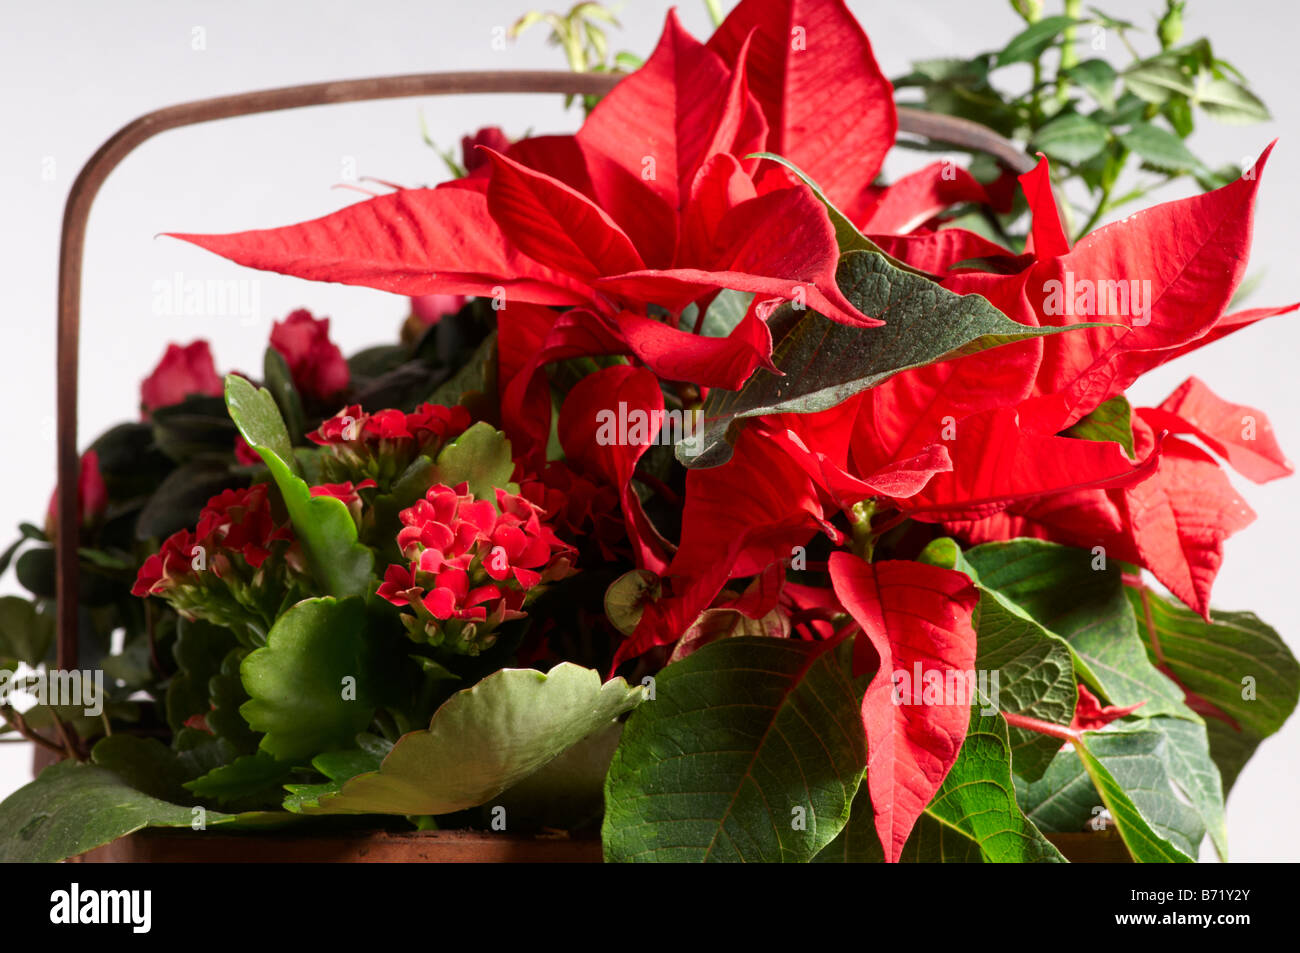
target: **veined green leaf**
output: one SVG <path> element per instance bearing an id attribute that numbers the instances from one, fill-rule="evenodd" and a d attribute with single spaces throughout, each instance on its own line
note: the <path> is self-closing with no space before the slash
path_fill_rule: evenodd
<path id="1" fill-rule="evenodd" d="M 865 765 L 866 747 L 860 712 L 861 697 L 850 677 L 851 645 L 846 641 L 838 646 L 782 639 L 739 637 L 716 642 L 665 668 L 657 677 L 654 698 L 630 717 L 607 779 L 603 837 L 607 861 L 810 861 L 844 826 Z"/>
<path id="2" fill-rule="evenodd" d="M 883 319 L 885 326 L 866 328 L 838 324 L 812 311 L 787 305 L 777 309 L 767 321 L 774 340 L 773 363 L 786 374 L 782 377 L 760 368 L 738 392 L 713 388 L 704 404 L 699 440 L 677 445 L 678 458 L 687 467 L 709 467 L 724 464 L 731 456 L 729 429 L 744 418 L 782 412 L 811 413 L 826 409 L 901 372 L 1029 338 L 1095 325 L 1076 324 L 1065 328 L 1024 326 L 1010 320 L 980 295 L 956 295 L 933 281 L 896 269 L 880 255 L 861 251 L 847 253 L 841 260 L 836 279 L 849 300 L 865 314 Z"/>

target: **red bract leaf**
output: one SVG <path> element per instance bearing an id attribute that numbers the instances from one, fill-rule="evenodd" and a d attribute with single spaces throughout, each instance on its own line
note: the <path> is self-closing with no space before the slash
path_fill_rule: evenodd
<path id="1" fill-rule="evenodd" d="M 897 862 L 915 822 L 940 786 L 956 759 L 966 735 L 973 698 L 945 696 L 936 702 L 922 692 L 929 680 L 952 686 L 951 672 L 964 679 L 973 672 L 977 650 L 972 614 L 979 600 L 977 589 L 963 573 L 909 561 L 888 561 L 871 564 L 849 553 L 837 552 L 830 556 L 829 569 L 835 592 L 880 657 L 879 668 L 866 691 L 861 709 L 868 742 L 868 786 L 875 815 L 875 824 L 887 862 Z"/>
<path id="2" fill-rule="evenodd" d="M 1156 206 L 1085 236 L 1068 255 L 1040 263 L 1024 273 L 1022 287 L 1034 315 L 1008 314 L 1024 323 L 1062 325 L 1092 320 L 1119 322 L 1128 327 L 1081 330 L 1044 339 L 1044 360 L 1038 376 L 1038 392 L 1064 394 L 1069 401 L 1072 423 L 1109 398 L 1122 392 L 1153 363 L 1149 352 L 1177 348 L 1206 334 L 1218 320 L 1245 272 L 1252 228 L 1254 194 L 1271 145 L 1257 163 L 1253 174 L 1212 192 Z M 1133 305 L 1134 281 L 1142 307 Z M 1086 306 L 1087 291 L 1093 292 L 1094 304 Z"/>
<path id="3" fill-rule="evenodd" d="M 1004 511 L 981 520 L 944 522 L 944 530 L 973 544 L 1026 537 L 1049 540 L 1089 550 L 1101 545 L 1110 558 L 1137 563 L 1139 558 L 1128 537 L 1119 504 L 1114 497 L 1119 497 L 1122 492 L 1093 489 L 1054 494 L 1012 504 Z"/>
<path id="4" fill-rule="evenodd" d="M 919 494 L 900 505 L 912 517 L 925 521 L 980 519 L 1019 501 L 1071 490 L 1104 487 L 1133 486 L 1153 473 L 1159 458 L 1153 444 L 1145 451 L 1143 462 L 1136 465 L 1127 458 L 1118 444 L 1028 433 L 1021 428 L 1017 411 L 1007 408 L 975 415 L 957 424 L 955 438 L 948 445 L 953 462 L 953 472 L 937 474 Z"/>
<path id="5" fill-rule="evenodd" d="M 1222 561 L 1223 540 L 1251 523 L 1256 515 L 1233 488 L 1217 463 L 1198 447 L 1177 438 L 1165 438 L 1160 463 L 1154 478 L 1126 490 L 1120 498 L 1122 512 L 1140 561 L 1180 600 L 1209 620 L 1209 602 L 1212 585 Z M 1142 452 L 1155 438 L 1140 416 L 1134 420 L 1135 448 Z"/>
<path id="6" fill-rule="evenodd" d="M 953 466 L 946 448 L 938 444 L 932 445 L 913 457 L 892 463 L 865 477 L 855 476 L 834 461 L 833 457 L 810 448 L 795 430 L 779 430 L 770 425 L 761 430 L 771 439 L 783 447 L 804 469 L 817 485 L 833 498 L 839 507 L 847 512 L 858 502 L 875 498 L 904 499 L 918 494 L 935 474 L 950 471 Z M 786 421 L 798 415 L 783 415 L 781 419 Z"/>
<path id="7" fill-rule="evenodd" d="M 486 196 L 468 188 L 406 189 L 356 204 L 313 221 L 284 227 L 223 235 L 171 234 L 243 265 L 308 279 L 364 286 L 413 297 L 433 293 L 492 295 L 497 285 L 507 289 L 510 300 L 555 305 L 580 303 L 588 297 L 572 279 L 562 276 L 510 247 L 488 212 Z"/>
<path id="8" fill-rule="evenodd" d="M 865 33 L 841 0 L 742 0 L 709 41 L 709 47 L 735 66 L 747 40 L 751 43 L 747 59 L 749 85 L 766 114 L 769 126 L 768 149 L 791 160 L 819 184 L 828 197 L 853 220 L 858 220 L 870 196 L 869 187 L 896 135 L 897 123 L 892 87 L 878 67 Z"/>
<path id="9" fill-rule="evenodd" d="M 1040 259 L 1063 256 L 1069 253 L 1070 245 L 1060 220 L 1058 208 L 1053 190 L 1048 159 L 1038 152 L 1039 161 L 1035 167 L 1018 177 L 1032 215 L 1032 230 L 1026 242 L 1025 252 Z"/>
<path id="10" fill-rule="evenodd" d="M 501 154 L 486 150 L 494 165 L 487 192 L 488 210 L 514 247 L 535 260 L 585 282 L 607 275 L 639 270 L 645 265 L 630 239 L 606 212 L 580 193 L 557 179 L 532 170 Z"/>
<path id="11" fill-rule="evenodd" d="M 1270 307 L 1245 310 L 1222 316 L 1205 335 L 1189 343 L 1172 349 L 1146 354 L 1147 361 L 1141 365 L 1141 373 L 1212 343 L 1234 332 L 1252 325 L 1262 319 L 1294 312 L 1300 309 L 1300 302 L 1285 306 Z"/>
<path id="12" fill-rule="evenodd" d="M 771 363 L 772 341 L 768 325 L 756 314 L 760 303 L 756 301 L 728 336 L 723 338 L 706 337 L 673 328 L 659 321 L 624 311 L 615 319 L 628 351 L 642 361 L 660 378 L 694 383 L 703 386 L 739 390 L 755 369 L 761 366 L 776 372 L 775 366 Z"/>
<path id="13" fill-rule="evenodd" d="M 639 567 L 662 573 L 667 565 L 658 536 L 645 515 L 631 481 L 637 463 L 649 447 L 656 442 L 664 422 L 664 402 L 657 378 L 650 371 L 621 364 L 588 375 L 576 384 L 565 399 L 558 422 L 558 435 L 567 458 L 583 472 L 598 477 L 619 491 L 625 521 Z"/>
<path id="14" fill-rule="evenodd" d="M 772 344 L 769 330 L 753 307 L 726 338 L 706 337 L 670 327 L 661 322 L 625 311 L 611 317 L 578 307 L 557 317 L 551 312 L 523 311 L 524 321 L 502 315 L 500 337 L 503 423 L 508 435 L 521 437 L 521 449 L 543 449 L 549 425 L 549 401 L 545 396 L 545 379 L 539 370 L 547 363 L 577 357 L 611 355 L 634 355 L 661 379 L 686 381 L 701 385 L 738 389 L 757 366 L 769 367 Z"/>
<path id="15" fill-rule="evenodd" d="M 748 429 L 740 434 L 732 459 L 721 467 L 688 470 L 680 544 L 665 574 L 666 596 L 648 605 L 633 635 L 618 648 L 613 667 L 654 647 L 674 643 L 722 589 L 729 578 L 758 575 L 774 564 L 792 558 L 793 547 L 805 544 L 820 528 L 838 539 L 840 534 L 826 522 L 815 485 L 796 461 L 777 444 Z"/>
<path id="16" fill-rule="evenodd" d="M 1293 474 L 1294 469 L 1279 446 L 1268 418 L 1260 410 L 1223 401 L 1196 377 L 1191 377 L 1157 408 L 1137 411 L 1152 429 L 1194 434 L 1244 476 L 1256 483 L 1263 483 Z"/>
<path id="17" fill-rule="evenodd" d="M 1076 730 L 1085 731 L 1100 730 L 1110 723 L 1128 715 L 1145 705 L 1146 701 L 1127 706 L 1101 705 L 1099 699 L 1081 682 L 1078 686 L 1077 706 L 1069 727 Z"/>
<path id="18" fill-rule="evenodd" d="M 920 226 L 950 207 L 963 202 L 987 203 L 989 199 L 982 185 L 966 170 L 946 161 L 937 161 L 903 177 L 881 192 L 863 218 L 860 227 L 866 233 L 907 233 Z"/>
<path id="19" fill-rule="evenodd" d="M 960 228 L 945 228 L 940 230 L 909 235 L 888 235 L 870 232 L 871 239 L 887 253 L 920 270 L 942 277 L 961 262 L 997 260 L 1004 264 L 998 274 L 1017 274 L 1033 263 L 1031 257 L 1016 256 L 1010 251 L 980 235 Z M 980 271 L 992 270 L 981 267 Z"/>
<path id="20" fill-rule="evenodd" d="M 735 207 L 722 218 L 715 235 L 720 250 L 714 259 L 665 270 L 649 270 L 595 281 L 597 289 L 642 301 L 652 301 L 676 311 L 710 291 L 726 288 L 796 301 L 840 323 L 869 327 L 882 323 L 859 312 L 845 297 L 834 280 L 839 252 L 834 230 L 824 207 L 805 185 L 768 192 Z"/>
<path id="21" fill-rule="evenodd" d="M 610 195 L 626 190 L 628 181 L 640 182 L 640 191 L 652 193 L 673 210 L 684 207 L 697 171 L 710 155 L 724 151 L 740 157 L 762 149 L 767 130 L 757 103 L 746 89 L 742 70 L 730 70 L 721 58 L 683 30 L 674 12 L 670 10 L 660 42 L 643 67 L 620 82 L 595 108 L 576 137 L 585 154 L 608 157 L 627 175 L 618 181 L 602 181 L 599 172 L 608 170 L 597 162 L 596 192 L 607 207 Z"/>

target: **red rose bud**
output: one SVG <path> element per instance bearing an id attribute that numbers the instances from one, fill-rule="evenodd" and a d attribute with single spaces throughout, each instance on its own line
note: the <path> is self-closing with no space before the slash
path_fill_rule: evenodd
<path id="1" fill-rule="evenodd" d="M 426 327 L 437 324 L 444 317 L 457 313 L 469 301 L 469 297 L 462 295 L 440 294 L 432 294 L 411 298 L 412 313 Z"/>
<path id="2" fill-rule="evenodd" d="M 478 147 L 484 146 L 498 152 L 505 153 L 512 143 L 499 127 L 490 126 L 481 128 L 472 136 L 462 137 L 462 164 L 467 173 L 473 173 L 486 166 L 490 160 Z"/>
<path id="3" fill-rule="evenodd" d="M 329 318 L 315 318 L 304 308 L 291 313 L 284 321 L 274 323 L 270 337 L 270 344 L 285 360 L 294 384 L 306 399 L 319 403 L 328 403 L 334 400 L 347 388 L 350 381 L 350 371 L 341 351 L 329 338 Z"/>
<path id="4" fill-rule="evenodd" d="M 151 373 L 141 384 L 140 399 L 143 414 L 146 418 L 157 409 L 178 404 L 191 395 L 220 397 L 223 393 L 223 383 L 216 371 L 208 343 L 203 340 L 197 340 L 183 347 L 173 343 L 169 344 L 163 357 Z"/>
<path id="5" fill-rule="evenodd" d="M 93 450 L 88 450 L 81 456 L 79 464 L 78 493 L 78 520 L 81 526 L 93 525 L 104 513 L 108 504 L 108 493 L 100 470 L 98 454 Z M 58 495 L 57 488 L 51 495 L 47 509 L 47 535 L 52 536 L 57 523 L 57 505 Z"/>
<path id="6" fill-rule="evenodd" d="M 475 498 L 465 483 L 455 488 L 439 485 L 430 488 L 424 499 L 402 512 L 398 543 L 407 564 L 389 565 L 377 594 L 394 605 L 413 610 L 402 619 L 411 637 L 459 654 L 476 655 L 496 642 L 495 628 L 502 622 L 522 617 L 524 604 L 539 592 L 542 584 L 571 575 L 573 550 L 542 522 L 542 511 L 523 497 L 496 489 L 497 506 Z"/>

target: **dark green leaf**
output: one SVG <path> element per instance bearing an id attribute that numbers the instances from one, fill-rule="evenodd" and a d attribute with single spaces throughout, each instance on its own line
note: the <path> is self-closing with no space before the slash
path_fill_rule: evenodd
<path id="1" fill-rule="evenodd" d="M 630 717 L 607 779 L 603 837 L 607 861 L 808 861 L 835 838 L 848 820 L 850 805 L 861 778 L 866 755 L 859 696 L 850 677 L 850 643 L 837 646 L 780 639 L 744 637 L 714 642 L 659 673 L 654 698 Z"/>
<path id="2" fill-rule="evenodd" d="M 95 765 L 64 761 L 49 767 L 37 778 L 0 803 L 0 862 L 56 862 L 75 856 L 146 827 L 189 828 L 201 818 L 210 826 L 234 821 L 236 816 L 168 803 L 133 789 L 111 771 Z"/>
<path id="3" fill-rule="evenodd" d="M 981 584 L 996 590 L 1049 630 L 1068 641 L 1076 657 L 1076 669 L 1081 677 L 1109 703 L 1124 706 L 1145 702 L 1141 711 L 1146 717 L 1164 713 L 1196 720 L 1182 700 L 1182 691 L 1149 663 L 1139 635 L 1136 618 L 1124 594 L 1119 565 L 1109 561 L 1102 565 L 1103 555 L 1038 540 L 1022 539 L 976 546 L 963 554 L 977 569 Z"/>
<path id="4" fill-rule="evenodd" d="M 1150 659 L 1173 675 L 1190 692 L 1206 702 L 1213 710 L 1203 712 L 1208 720 L 1211 754 L 1221 770 L 1225 794 L 1231 788 L 1240 770 L 1262 740 L 1276 732 L 1295 709 L 1300 691 L 1300 665 L 1278 633 L 1249 612 L 1212 612 L 1212 622 L 1207 623 L 1195 613 L 1149 590 L 1128 588 Z"/>
<path id="5" fill-rule="evenodd" d="M 1131 405 L 1122 394 L 1104 402 L 1066 431 L 1067 436 L 1096 441 L 1111 441 L 1120 443 L 1130 458 L 1135 456 L 1131 415 Z"/>
<path id="6" fill-rule="evenodd" d="M 841 259 L 836 279 L 849 300 L 865 314 L 885 320 L 885 326 L 866 328 L 838 324 L 814 312 L 786 305 L 776 310 L 768 321 L 774 340 L 773 363 L 786 373 L 784 377 L 759 369 L 738 393 L 714 387 L 703 407 L 703 420 L 694 439 L 678 444 L 677 457 L 687 467 L 718 466 L 730 459 L 729 428 L 744 418 L 782 412 L 809 413 L 827 409 L 866 389 L 876 386 L 899 372 L 1065 329 L 1026 327 L 1010 320 L 980 295 L 956 295 L 932 281 L 894 268 L 882 256 L 866 252 L 850 252 Z"/>

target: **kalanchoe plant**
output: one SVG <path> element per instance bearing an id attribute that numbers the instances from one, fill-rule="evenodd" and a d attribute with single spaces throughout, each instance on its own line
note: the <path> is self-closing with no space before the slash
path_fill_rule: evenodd
<path id="1" fill-rule="evenodd" d="M 1069 3 L 1061 18 L 1019 2 L 1029 25 L 1000 54 L 918 69 L 907 81 L 934 111 L 973 117 L 1045 154 L 1030 171 L 936 163 L 886 186 L 877 176 L 899 128 L 892 88 L 841 0 L 742 0 L 704 44 L 669 17 L 655 52 L 595 104 L 577 134 L 510 139 L 497 129 L 469 136 L 453 182 L 375 197 L 312 222 L 238 234 L 177 236 L 249 267 L 411 296 L 402 342 L 343 359 L 322 320 L 298 311 L 274 328 L 261 383 L 217 372 L 203 342 L 172 348 L 141 393 L 146 419 L 102 436 L 82 461 L 85 658 L 113 627 L 126 629 L 125 649 L 101 662 L 114 682 L 102 729 L 52 705 L 43 719 L 0 708 L 9 726 L 67 755 L 0 806 L 0 856 L 59 860 L 145 826 L 188 826 L 195 805 L 213 828 L 291 823 L 307 836 L 340 813 L 387 825 L 483 827 L 506 810 L 518 834 L 542 826 L 601 835 L 607 860 L 1062 861 L 1085 830 L 1143 861 L 1192 861 L 1206 838 L 1226 857 L 1225 797 L 1249 756 L 1295 709 L 1300 668 L 1280 637 L 1251 614 L 1210 608 L 1224 541 L 1253 518 L 1219 463 L 1259 483 L 1292 473 L 1263 413 L 1222 399 L 1193 377 L 1157 407 L 1132 407 L 1124 393 L 1146 371 L 1292 306 L 1227 313 L 1244 275 L 1255 198 L 1271 145 L 1239 176 L 1196 175 L 1209 190 L 1092 231 L 1130 154 L 1147 155 L 1162 116 L 1180 146 L 1194 106 L 1245 94 L 1203 44 L 1179 47 L 1177 3 L 1159 21 L 1160 53 L 1115 76 L 1075 52 L 1085 22 L 1124 38 L 1135 28 Z M 48 668 L 51 555 L 44 532 L 28 526 L 17 572 L 35 600 L 5 599 L 2 656 Z M 607 50 L 587 3 L 549 21 L 581 69 Z M 1099 202 L 1075 242 L 1057 204 L 1060 181 L 1083 181 Z M 1013 61 L 1036 64 L 1026 98 L 995 91 L 988 74 Z"/>

